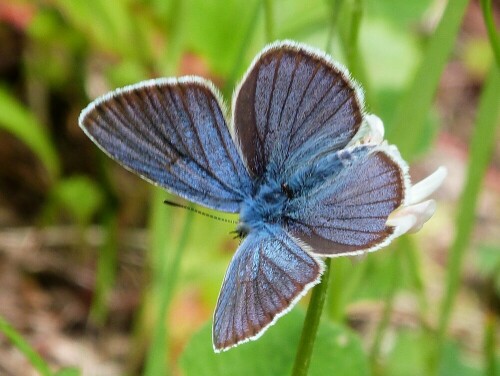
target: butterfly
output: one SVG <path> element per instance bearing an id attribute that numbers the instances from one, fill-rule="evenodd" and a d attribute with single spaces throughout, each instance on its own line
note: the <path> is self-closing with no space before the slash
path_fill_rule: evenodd
<path id="1" fill-rule="evenodd" d="M 281 316 L 288 312 L 311 287 L 319 283 L 324 267 L 322 257 L 365 254 L 385 246 L 396 236 L 414 226 L 414 222 L 399 226 L 388 224 L 391 213 L 407 204 L 410 185 L 407 165 L 401 158 L 396 147 L 384 142 L 380 119 L 365 113 L 362 92 L 345 68 L 320 51 L 292 41 L 280 41 L 267 46 L 256 57 L 234 93 L 230 121 L 220 93 L 209 81 L 195 76 L 149 80 L 111 92 L 89 104 L 81 113 L 79 123 L 84 132 L 109 156 L 144 179 L 196 204 L 230 213 L 240 213 L 237 229 L 241 242 L 225 274 L 213 319 L 213 346 L 217 353 L 258 337 Z"/>

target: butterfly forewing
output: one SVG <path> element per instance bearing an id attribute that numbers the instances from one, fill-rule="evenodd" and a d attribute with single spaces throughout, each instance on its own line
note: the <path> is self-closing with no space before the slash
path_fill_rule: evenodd
<path id="1" fill-rule="evenodd" d="M 214 347 L 216 351 L 224 350 L 246 341 L 256 338 L 280 316 L 288 311 L 303 294 L 318 281 L 322 270 L 322 264 L 307 253 L 289 236 L 279 227 L 266 227 L 260 232 L 251 232 L 243 241 L 236 253 L 226 273 L 214 316 L 213 337 Z"/>
<path id="2" fill-rule="evenodd" d="M 118 90 L 91 103 L 82 113 L 79 124 L 89 136 L 108 154 L 129 169 L 150 181 L 166 188 L 182 197 L 211 208 L 237 213 L 241 201 L 250 191 L 251 181 L 228 130 L 217 94 L 211 86 L 201 79 L 191 77 L 177 80 L 154 80 Z"/>
<path id="3" fill-rule="evenodd" d="M 327 151 L 332 152 L 345 147 L 358 130 L 362 122 L 362 100 L 359 92 L 344 70 L 324 55 L 310 48 L 288 42 L 283 42 L 269 46 L 258 56 L 242 81 L 233 101 L 233 112 L 235 132 L 250 172 L 255 176 L 261 176 L 271 164 L 281 171 L 304 162 L 318 154 Z"/>

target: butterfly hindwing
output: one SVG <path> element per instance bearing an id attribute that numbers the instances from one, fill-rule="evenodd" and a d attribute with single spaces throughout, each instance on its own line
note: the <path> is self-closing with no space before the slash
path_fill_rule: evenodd
<path id="1" fill-rule="evenodd" d="M 214 350 L 219 351 L 225 350 L 238 344 L 258 337 L 279 317 L 290 310 L 297 300 L 310 288 L 319 281 L 322 270 L 322 263 L 307 253 L 288 235 L 281 228 L 266 226 L 261 231 L 251 232 L 244 239 L 233 258 L 225 276 L 214 315 L 213 336 Z"/>
<path id="2" fill-rule="evenodd" d="M 228 130 L 217 91 L 206 81 L 193 76 L 179 79 L 152 80 L 118 90 L 94 101 L 80 115 L 80 125 L 90 138 L 112 157 L 130 170 L 184 198 L 211 208 L 232 212 L 238 212 L 239 203 L 250 190 L 251 182 L 249 176 Z"/>
<path id="3" fill-rule="evenodd" d="M 298 197 L 289 207 L 287 228 L 290 233 L 310 246 L 313 253 L 326 256 L 351 255 L 375 250 L 388 243 L 393 237 L 394 229 L 386 224 L 388 216 L 404 203 L 407 181 L 407 166 L 389 146 L 364 146 L 342 150 L 319 161 L 318 166 L 335 166 L 327 179 L 318 179 L 316 185 L 306 185 L 302 197 Z M 309 180 L 316 181 L 314 175 L 319 169 L 315 169 L 309 176 Z"/>
<path id="4" fill-rule="evenodd" d="M 250 172 L 254 176 L 262 176 L 272 163 L 282 173 L 288 168 L 305 162 L 319 153 L 330 152 L 341 149 L 347 145 L 362 124 L 362 100 L 360 91 L 350 78 L 344 68 L 333 62 L 325 55 L 309 47 L 291 42 L 281 42 L 271 45 L 259 54 L 243 79 L 233 99 L 233 116 L 235 132 Z"/>

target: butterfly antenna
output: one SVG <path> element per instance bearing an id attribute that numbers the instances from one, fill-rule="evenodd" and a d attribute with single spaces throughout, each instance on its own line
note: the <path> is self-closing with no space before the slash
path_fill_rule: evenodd
<path id="1" fill-rule="evenodd" d="M 183 205 L 169 200 L 164 200 L 164 204 L 175 207 L 177 207 L 189 210 L 195 213 L 200 214 L 207 217 L 231 224 L 236 224 L 239 222 L 232 220 L 216 216 L 209 213 L 204 212 L 190 206 Z"/>

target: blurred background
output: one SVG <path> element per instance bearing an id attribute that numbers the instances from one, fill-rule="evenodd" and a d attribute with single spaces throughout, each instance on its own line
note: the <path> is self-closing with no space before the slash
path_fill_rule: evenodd
<path id="1" fill-rule="evenodd" d="M 402 237 L 389 247 L 360 259 L 334 258 L 328 295 L 311 365 L 310 375 L 500 375 L 500 135 L 497 130 L 500 117 L 500 45 L 494 27 L 500 21 L 500 1 L 452 0 L 262 0 L 86 0 L 0 1 L 0 375 L 286 375 L 291 371 L 308 297 L 257 341 L 214 356 L 210 336 L 211 318 L 224 272 L 238 243 L 229 233 L 234 226 L 162 204 L 166 198 L 182 201 L 154 188 L 111 161 L 78 129 L 78 114 L 93 98 L 117 87 L 156 77 L 196 74 L 211 79 L 221 89 L 228 104 L 235 85 L 257 52 L 270 41 L 286 38 L 304 42 L 326 51 L 346 65 L 366 91 L 367 110 L 382 117 L 389 141 L 396 144 L 411 165 L 412 180 L 416 182 L 444 164 L 450 175 L 435 196 L 439 204 L 436 214 L 418 234 Z"/>

